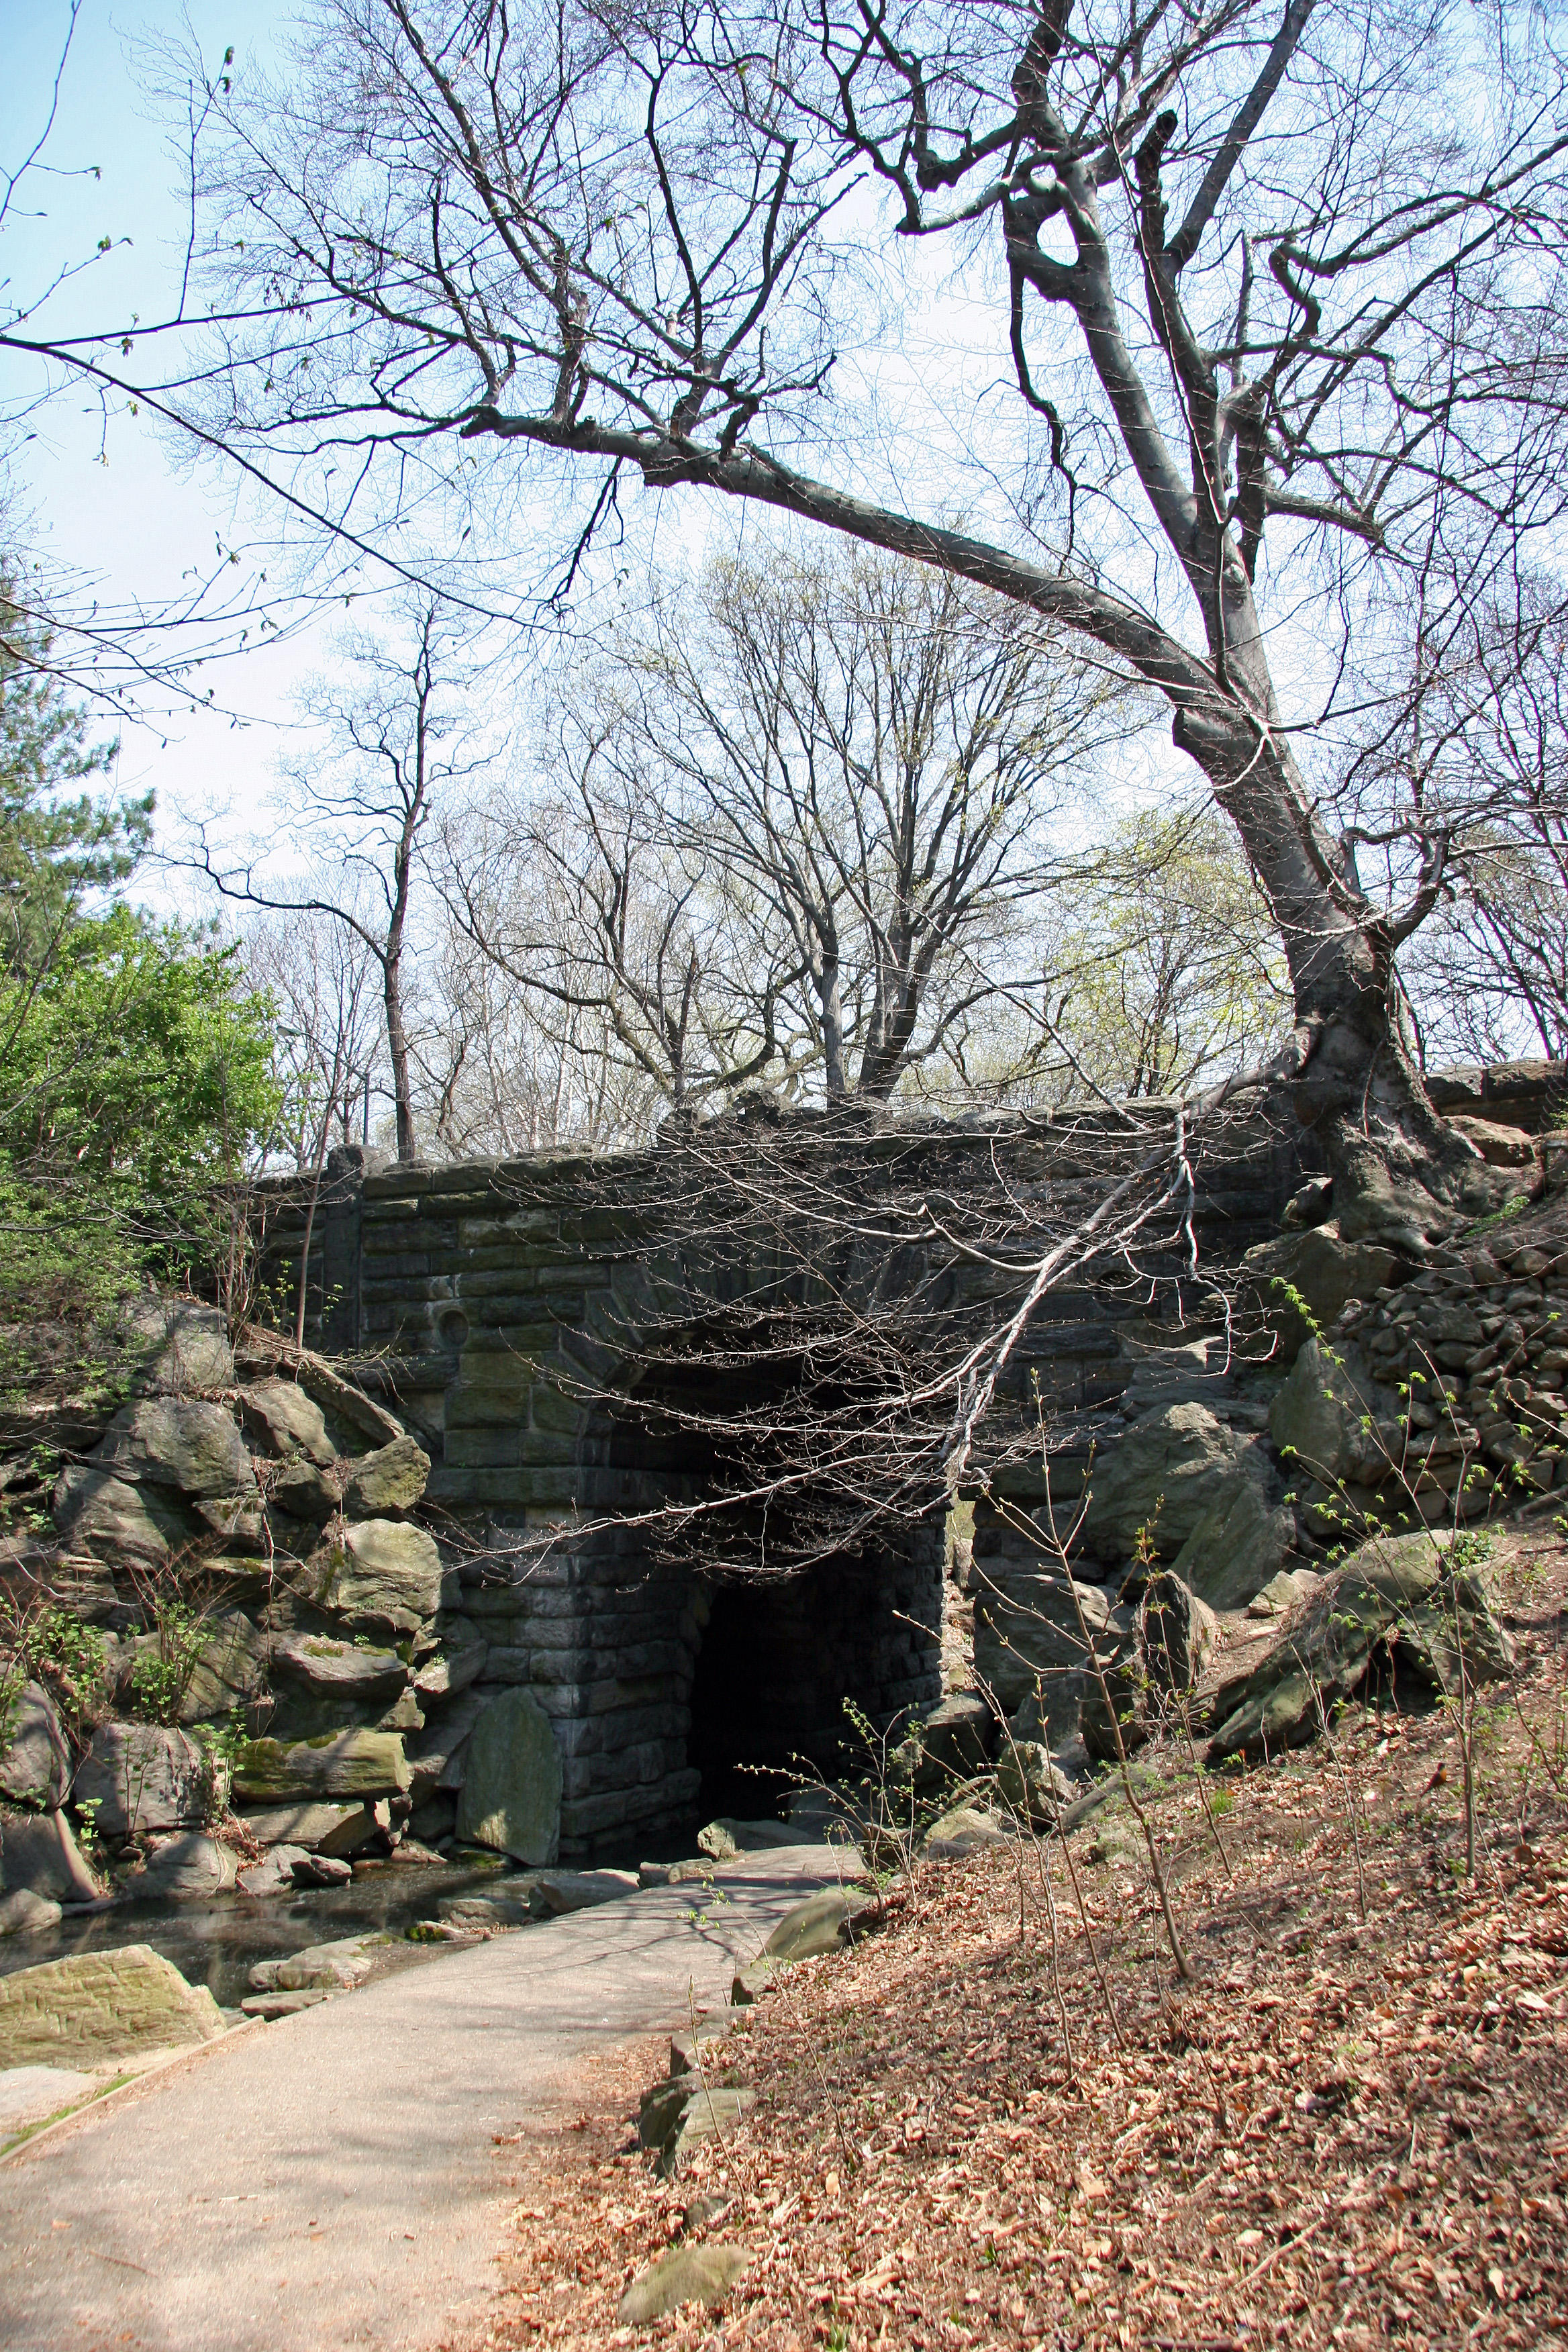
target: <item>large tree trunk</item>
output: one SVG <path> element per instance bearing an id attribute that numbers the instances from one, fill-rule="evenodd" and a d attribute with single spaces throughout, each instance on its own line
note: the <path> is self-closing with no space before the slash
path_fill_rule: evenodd
<path id="1" fill-rule="evenodd" d="M 1179 711 L 1173 739 L 1202 768 L 1219 804 L 1233 820 L 1278 924 L 1292 982 L 1296 1024 L 1279 1070 L 1298 1120 L 1319 1137 L 1334 1176 L 1334 1211 L 1345 1237 L 1373 1235 L 1417 1255 L 1451 1230 L 1463 1212 L 1479 1213 L 1513 1188 L 1509 1179 L 1486 1166 L 1469 1142 L 1434 1111 L 1399 1018 L 1394 925 L 1362 890 L 1352 866 L 1324 830 L 1287 746 L 1237 722 L 1234 707 Z"/>

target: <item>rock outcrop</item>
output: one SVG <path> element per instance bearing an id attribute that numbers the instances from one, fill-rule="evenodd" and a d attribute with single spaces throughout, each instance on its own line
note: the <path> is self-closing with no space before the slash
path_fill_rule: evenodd
<path id="1" fill-rule="evenodd" d="M 416 1519 L 431 1468 L 428 1452 L 382 1407 L 329 1366 L 247 1336 L 237 1357 L 220 1316 L 193 1302 L 139 1300 L 126 1309 L 129 1400 L 81 1431 L 52 1492 L 56 1545 L 33 1544 L 29 1575 L 57 1597 L 26 1638 L 26 1678 L 11 1691 L 0 1749 L 0 1867 L 5 1893 L 27 1892 L 42 1905 L 91 1902 L 118 1883 L 132 1895 L 183 1900 L 232 1889 L 250 1839 L 285 1851 L 281 1866 L 247 1862 L 246 1893 L 299 1881 L 294 1855 L 335 1875 L 351 1856 L 397 1846 L 414 1807 L 417 1750 L 428 1796 L 439 1783 L 448 1835 L 475 1720 L 496 1703 L 528 1717 L 522 1754 L 509 1758 L 500 1722 L 482 1753 L 487 1786 L 474 1815 L 533 1861 L 553 1859 L 559 1837 L 559 1762 L 550 1722 L 521 1694 L 472 1696 L 490 1653 L 481 1630 L 452 1609 L 458 1588 L 433 1535 Z M 230 1805 L 246 1819 L 238 1853 L 222 1826 Z"/>

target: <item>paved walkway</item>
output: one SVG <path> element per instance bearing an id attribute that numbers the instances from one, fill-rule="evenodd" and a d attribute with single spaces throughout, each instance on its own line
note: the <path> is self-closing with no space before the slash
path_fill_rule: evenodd
<path id="1" fill-rule="evenodd" d="M 839 1873 L 827 1849 L 811 1845 L 748 1856 L 723 1873 L 710 1896 L 699 1886 L 658 1889 L 447 1955 L 288 2020 L 238 2034 L 60 2127 L 0 2166 L 0 2345 L 40 2352 L 130 2347 L 132 2352 L 331 2352 L 347 2346 L 422 2352 L 460 2334 L 484 2312 L 510 2207 L 504 2175 L 514 2158 L 493 2140 L 573 2105 L 574 2076 L 584 2054 L 683 2020 L 692 1990 L 699 2008 L 722 2004 L 736 1959 L 748 1960 L 785 1908 Z"/>

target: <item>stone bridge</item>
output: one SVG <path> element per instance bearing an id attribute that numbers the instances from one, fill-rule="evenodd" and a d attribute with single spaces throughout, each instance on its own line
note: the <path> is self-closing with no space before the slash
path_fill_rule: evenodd
<path id="1" fill-rule="evenodd" d="M 489 1647 L 474 1706 L 506 1684 L 526 1684 L 553 1720 L 563 1758 L 563 1854 L 603 1853 L 706 1809 L 763 1811 L 766 1792 L 735 1776 L 797 1756 L 832 1761 L 848 1697 L 879 1720 L 968 1680 L 973 1552 L 965 1498 L 935 1491 L 879 1541 L 778 1580 L 692 1567 L 667 1554 L 647 1515 L 701 1486 L 702 1445 L 630 1410 L 651 1376 L 638 1339 L 752 1295 L 769 1276 L 746 1251 L 697 1250 L 667 1229 L 661 1151 L 608 1160 L 545 1155 L 444 1165 L 394 1165 L 352 1146 L 332 1152 L 315 1200 L 298 1179 L 267 1187 L 266 1279 L 285 1328 L 306 1258 L 309 1339 L 392 1405 L 431 1453 L 430 1521 L 452 1568 L 448 1627 L 461 1640 L 467 1619 Z M 1193 1285 L 1141 1274 L 1137 1281 L 1053 1290 L 1034 1316 L 1009 1369 L 1015 1401 L 1037 1377 L 1068 1481 L 1146 1359 L 1193 1333 L 1173 1327 L 1199 1309 Z M 902 1188 L 961 1190 L 969 1174 L 1020 1197 L 1053 1192 L 1081 1165 L 1086 1137 L 1113 1168 L 1134 1149 L 1110 1111 L 887 1126 L 866 1142 L 868 1191 L 889 1171 Z M 1259 1118 L 1226 1124 L 1214 1148 L 1194 1145 L 1199 1264 L 1230 1263 L 1270 1232 L 1311 1161 L 1310 1145 Z M 869 1243 L 856 1280 L 931 1301 L 931 1253 L 882 1254 Z M 956 1319 L 996 1292 L 996 1276 L 979 1262 L 942 1269 L 937 1307 Z M 973 1544 L 1004 1553 L 1007 1540 L 983 1510 Z M 795 1130 L 804 1182 L 814 1148 L 808 1121 Z M 1168 1113 L 1140 1105 L 1146 1128 Z"/>

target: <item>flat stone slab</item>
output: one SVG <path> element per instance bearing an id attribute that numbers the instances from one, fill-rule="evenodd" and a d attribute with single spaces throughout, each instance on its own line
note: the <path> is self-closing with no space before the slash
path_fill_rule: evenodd
<path id="1" fill-rule="evenodd" d="M 298 2013 L 331 1998 L 339 1988 L 315 1987 L 253 1994 L 242 2000 L 240 2006 L 245 2015 L 268 2021 Z"/>
<path id="2" fill-rule="evenodd" d="M 559 1916 L 623 1898 L 638 1891 L 638 1879 L 635 1873 L 610 1869 L 583 1872 L 552 1872 L 542 1874 L 535 1882 L 534 1897 L 541 1909 L 552 1916 Z"/>
<path id="3" fill-rule="evenodd" d="M 469 1739 L 457 1822 L 458 1839 L 502 1851 L 524 1864 L 548 1864 L 554 1861 L 559 1846 L 563 1772 L 561 1757 L 551 1721 L 530 1692 L 513 1688 L 482 1708 Z"/>
<path id="4" fill-rule="evenodd" d="M 624 2294 L 617 2309 L 617 2320 L 624 2326 L 645 2325 L 694 2300 L 710 2306 L 723 2300 L 750 2267 L 751 2256 L 740 2246 L 710 2243 L 677 2249 L 644 2272 Z"/>
<path id="5" fill-rule="evenodd" d="M 412 1777 L 400 1734 L 354 1728 L 336 1735 L 287 1742 L 263 1738 L 247 1743 L 236 1759 L 232 1776 L 235 1794 L 245 1799 L 287 1806 L 290 1801 L 401 1794 L 409 1789 Z M 306 1843 L 306 1839 L 290 1835 L 287 1843 Z"/>
<path id="6" fill-rule="evenodd" d="M 190 1986 L 172 1963 L 144 1944 L 110 1952 L 74 1955 L 0 1978 L 0 2068 L 77 2063 L 98 2067 L 161 2049 L 200 2043 L 215 2039 L 226 2031 L 216 2003 L 206 1986 Z"/>
<path id="7" fill-rule="evenodd" d="M 240 1818 L 261 1845 L 286 1844 L 311 1851 L 332 1850 L 334 1842 L 345 1834 L 353 1835 L 363 1829 L 363 1808 L 357 1803 L 310 1803 L 307 1802 L 247 1812 Z"/>

